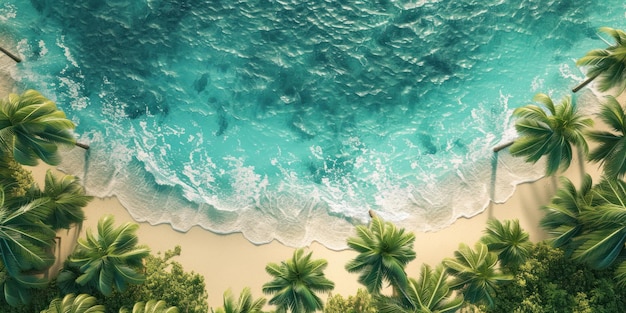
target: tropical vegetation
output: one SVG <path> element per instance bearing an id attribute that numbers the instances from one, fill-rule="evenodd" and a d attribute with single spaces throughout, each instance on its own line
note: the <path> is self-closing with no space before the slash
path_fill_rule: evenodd
<path id="1" fill-rule="evenodd" d="M 442 313 L 451 312 L 456 312 L 463 304 L 464 299 L 462 295 L 456 294 L 451 288 L 448 282 L 448 275 L 444 266 L 441 264 L 433 269 L 428 264 L 422 264 L 420 276 L 418 279 L 409 278 L 409 284 L 406 293 L 406 297 L 395 297 L 390 298 L 382 296 L 377 298 L 377 306 L 378 312 L 387 313 L 420 312 L 438 312 Z"/>
<path id="2" fill-rule="evenodd" d="M 379 217 L 374 216 L 369 226 L 360 225 L 356 227 L 357 236 L 348 238 L 347 245 L 359 254 L 345 266 L 348 272 L 361 272 L 358 281 L 365 286 L 370 293 L 379 294 L 383 287 L 383 282 L 389 283 L 394 289 L 394 293 L 405 290 L 408 285 L 408 279 L 405 270 L 407 264 L 416 258 L 416 254 L 412 247 L 416 238 L 414 234 L 398 228 L 390 222 L 385 222 Z"/>
<path id="3" fill-rule="evenodd" d="M 593 120 L 583 115 L 577 111 L 576 102 L 569 96 L 564 97 L 557 106 L 547 94 L 539 93 L 532 99 L 540 105 L 531 104 L 515 109 L 512 115 L 516 118 L 515 128 L 520 136 L 508 149 L 513 156 L 525 157 L 526 162 L 537 163 L 543 156 L 547 156 L 546 167 L 546 175 L 553 175 L 559 171 L 568 168 L 573 158 L 573 151 L 575 146 L 581 152 L 581 156 L 587 153 L 588 149 L 588 144 L 583 134 L 585 130 L 593 125 Z M 581 157 L 580 162 L 585 160 Z"/>
<path id="4" fill-rule="evenodd" d="M 264 298 L 254 299 L 251 292 L 250 288 L 246 287 L 242 291 L 237 301 L 229 288 L 225 293 L 223 299 L 224 303 L 223 307 L 211 312 L 218 313 L 262 313 L 262 310 L 267 300 Z"/>
<path id="5" fill-rule="evenodd" d="M 77 178 L 69 175 L 57 177 L 50 171 L 46 175 L 43 190 L 38 186 L 30 173 L 21 165 L 36 165 L 39 160 L 52 165 L 59 164 L 58 145 L 75 145 L 76 141 L 72 133 L 74 125 L 53 102 L 34 90 L 29 90 L 20 95 L 12 94 L 0 101 L 0 288 L 3 295 L 0 300 L 0 311 L 5 312 L 63 312 L 104 312 L 96 293 L 112 295 L 113 291 L 124 291 L 129 283 L 139 283 L 143 281 L 144 261 L 150 251 L 145 247 L 137 247 L 136 224 L 130 223 L 115 228 L 111 216 L 105 216 L 99 224 L 97 236 L 87 232 L 87 239 L 80 239 L 76 252 L 65 262 L 66 274 L 48 279 L 47 271 L 55 261 L 53 250 L 57 230 L 80 226 L 85 217 L 83 210 L 90 200 Z M 117 312 L 118 308 L 110 307 L 105 312 Z M 72 291 L 86 291 L 90 293 L 74 293 Z M 159 300 L 148 298 L 146 303 Z M 74 288 L 60 289 L 73 284 Z M 76 280 L 63 279 L 70 276 Z"/>
<path id="6" fill-rule="evenodd" d="M 55 103 L 34 90 L 28 90 L 21 95 L 11 94 L 5 99 L 0 100 L 0 150 L 1 156 L 10 155 L 19 163 L 25 165 L 37 165 L 39 160 L 51 165 L 57 165 L 60 161 L 58 150 L 58 145 L 67 145 L 71 146 L 77 144 L 72 132 L 75 126 L 65 115 L 62 111 L 58 110 Z"/>
<path id="7" fill-rule="evenodd" d="M 607 96 L 599 114 L 598 118 L 608 126 L 608 130 L 592 130 L 587 133 L 588 138 L 599 145 L 589 153 L 589 160 L 593 162 L 598 162 L 602 165 L 605 176 L 612 178 L 622 178 L 626 172 L 626 164 L 624 157 L 626 154 L 626 140 L 624 135 L 626 134 L 626 115 L 620 103 L 613 96 Z"/>
<path id="8" fill-rule="evenodd" d="M 545 242 L 533 244 L 528 259 L 521 266 L 509 283 L 495 286 L 494 306 L 480 306 L 480 312 L 525 312 L 534 313 L 553 312 L 557 313 L 586 312 L 621 312 L 626 305 L 626 292 L 615 284 L 613 269 L 596 270 L 583 263 L 577 261 L 568 256 L 566 252 Z"/>
<path id="9" fill-rule="evenodd" d="M 280 263 L 271 263 L 266 266 L 266 272 L 273 277 L 273 280 L 263 285 L 263 292 L 274 296 L 269 300 L 269 304 L 277 305 L 277 312 L 290 312 L 294 313 L 307 312 L 312 312 L 323 309 L 323 304 L 321 298 L 315 293 L 322 292 L 330 292 L 334 287 L 334 283 L 326 278 L 323 272 L 327 265 L 327 261 L 323 259 L 311 259 L 312 252 L 305 254 L 304 249 L 298 249 L 294 251 L 292 258 Z"/>
<path id="10" fill-rule="evenodd" d="M 132 310 L 127 308 L 121 308 L 119 312 L 122 313 L 179 313 L 178 307 L 168 306 L 165 301 L 159 300 L 150 300 L 146 302 L 138 302 L 133 305 Z"/>
<path id="11" fill-rule="evenodd" d="M 76 295 L 72 294 L 68 294 L 61 298 L 56 298 L 51 301 L 48 309 L 41 311 L 41 313 L 105 313 L 105 308 L 102 304 L 97 304 L 97 299 L 94 297 L 87 294 L 82 294 Z"/>
<path id="12" fill-rule="evenodd" d="M 512 270 L 516 269 L 519 265 L 525 262 L 529 255 L 532 244 L 529 239 L 529 234 L 521 228 L 518 220 L 507 220 L 503 222 L 496 219 L 490 219 L 485 230 L 485 236 L 480 239 L 481 242 L 487 245 L 488 250 L 496 253 L 502 267 L 506 269 Z"/>
<path id="13" fill-rule="evenodd" d="M 576 62 L 576 65 L 587 68 L 587 75 L 590 79 L 589 81 L 597 79 L 597 89 L 604 92 L 616 88 L 618 94 L 622 93 L 626 88 L 626 34 L 624 31 L 608 27 L 602 27 L 599 31 L 611 36 L 615 43 L 604 49 L 595 49 L 590 51 Z"/>
<path id="14" fill-rule="evenodd" d="M 447 271 L 455 278 L 450 283 L 451 288 L 461 290 L 466 300 L 474 304 L 481 303 L 485 303 L 491 306 L 494 304 L 495 292 L 495 287 L 499 284 L 511 279 L 510 275 L 500 273 L 497 267 L 498 257 L 496 253 L 489 251 L 487 245 L 477 241 L 473 249 L 465 244 L 461 243 L 458 250 L 454 252 L 455 258 L 447 258 L 443 260 L 443 264 L 447 267 Z"/>
<path id="15" fill-rule="evenodd" d="M 371 294 L 362 288 L 359 288 L 354 296 L 351 295 L 346 298 L 339 294 L 330 295 L 324 307 L 324 313 L 376 313 L 378 312 L 374 304 L 373 298 Z"/>

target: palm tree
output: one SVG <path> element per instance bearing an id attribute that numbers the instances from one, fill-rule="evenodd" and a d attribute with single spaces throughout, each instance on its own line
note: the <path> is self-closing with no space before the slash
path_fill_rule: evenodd
<path id="1" fill-rule="evenodd" d="M 565 247 L 569 250 L 574 238 L 582 233 L 584 224 L 580 217 L 580 215 L 584 208 L 591 205 L 592 180 L 590 175 L 586 175 L 579 190 L 577 190 L 572 182 L 565 177 L 561 177 L 560 187 L 548 205 L 541 207 L 547 214 L 540 220 L 540 226 L 547 231 L 552 236 L 551 243 L 554 247 Z"/>
<path id="2" fill-rule="evenodd" d="M 128 222 L 118 227 L 114 227 L 114 216 L 109 214 L 101 217 L 98 223 L 98 234 L 94 235 L 89 229 L 86 234 L 86 238 L 79 239 L 75 250 L 65 263 L 65 267 L 57 279 L 60 288 L 66 292 L 71 292 L 83 290 L 89 292 L 96 290 L 106 296 L 110 296 L 114 289 L 124 291 L 129 284 L 138 284 L 144 282 L 143 267 L 143 259 L 149 255 L 149 248 L 137 246 L 138 240 L 136 233 L 139 224 Z"/>
<path id="3" fill-rule="evenodd" d="M 423 264 L 421 268 L 421 274 L 418 280 L 410 278 L 408 287 L 406 293 L 409 299 L 397 299 L 385 297 L 377 297 L 377 306 L 378 312 L 385 313 L 400 313 L 404 312 L 427 313 L 437 312 L 441 313 L 454 312 L 463 304 L 463 295 L 456 296 L 447 283 L 448 276 L 443 265 L 439 265 L 433 270 L 428 264 Z"/>
<path id="4" fill-rule="evenodd" d="M 304 249 L 297 249 L 290 260 L 284 261 L 281 264 L 271 263 L 266 266 L 266 272 L 274 277 L 273 280 L 263 285 L 262 289 L 265 294 L 275 295 L 269 300 L 269 304 L 277 305 L 277 312 L 307 313 L 322 309 L 323 307 L 322 301 L 316 294 L 316 292 L 326 292 L 330 291 L 334 288 L 334 284 L 331 280 L 326 279 L 323 272 L 327 265 L 327 261 L 323 259 L 311 260 L 311 253 L 304 255 Z"/>
<path id="5" fill-rule="evenodd" d="M 86 195 L 85 191 L 80 182 L 75 176 L 65 175 L 60 179 L 55 176 L 52 171 L 48 170 L 45 177 L 45 186 L 42 192 L 37 191 L 32 196 L 35 198 L 41 198 L 47 200 L 47 204 L 52 208 L 52 214 L 45 221 L 46 224 L 50 225 L 55 229 L 69 229 L 71 225 L 81 223 L 85 218 L 83 209 L 93 197 Z"/>
<path id="6" fill-rule="evenodd" d="M 605 49 L 597 49 L 590 51 L 584 56 L 576 62 L 576 66 L 583 66 L 587 67 L 587 75 L 589 78 L 581 87 L 592 80 L 598 78 L 598 89 L 604 92 L 614 87 L 618 87 L 618 94 L 622 93 L 626 88 L 626 34 L 622 31 L 607 27 L 602 27 L 600 31 L 606 33 L 615 40 L 615 44 Z M 576 91 L 581 88 L 575 88 Z"/>
<path id="7" fill-rule="evenodd" d="M 507 220 L 503 223 L 496 219 L 490 219 L 487 223 L 487 227 L 485 230 L 485 236 L 481 237 L 481 242 L 487 245 L 489 251 L 497 253 L 502 266 L 511 269 L 513 269 L 524 263 L 529 256 L 532 244 L 529 240 L 529 234 L 522 230 L 517 219 L 513 220 Z"/>
<path id="8" fill-rule="evenodd" d="M 48 309 L 42 310 L 41 313 L 104 313 L 105 309 L 103 305 L 98 305 L 95 297 L 85 294 L 79 294 L 77 297 L 73 294 L 67 294 L 63 299 L 57 298 L 53 299 L 49 305 Z"/>
<path id="9" fill-rule="evenodd" d="M 0 100 L 0 147 L 0 153 L 11 153 L 17 162 L 26 165 L 36 166 L 39 159 L 50 165 L 57 165 L 60 161 L 57 149 L 57 145 L 75 145 L 76 141 L 72 134 L 75 125 L 68 119 L 62 111 L 58 110 L 54 102 L 46 98 L 38 92 L 33 90 L 28 90 L 21 95 L 10 94 L 7 99 Z"/>
<path id="10" fill-rule="evenodd" d="M 593 130 L 588 132 L 587 135 L 589 139 L 600 144 L 589 154 L 589 160 L 595 162 L 599 162 L 603 165 L 603 169 L 605 176 L 612 177 L 623 177 L 626 172 L 626 140 L 624 136 L 626 133 L 626 115 L 623 109 L 617 100 L 613 96 L 608 96 L 606 102 L 604 102 L 599 115 L 599 118 L 610 127 L 611 131 Z"/>
<path id="11" fill-rule="evenodd" d="M 581 218 L 585 227 L 586 231 L 577 238 L 579 245 L 574 253 L 574 257 L 588 263 L 595 268 L 605 268 L 613 264 L 624 250 L 626 242 L 626 204 L 623 199 L 626 199 L 626 182 L 620 180 L 610 179 L 605 179 L 593 188 L 594 199 L 591 207 L 585 208 L 581 214 Z"/>
<path id="12" fill-rule="evenodd" d="M 267 300 L 264 298 L 254 300 L 251 293 L 250 288 L 246 287 L 242 291 L 237 302 L 235 300 L 231 290 L 227 290 L 224 294 L 224 308 L 218 308 L 216 312 L 219 313 L 262 313 L 263 306 L 264 306 Z"/>
<path id="13" fill-rule="evenodd" d="M 407 287 L 408 279 L 405 270 L 406 265 L 417 257 L 413 247 L 415 235 L 402 229 L 398 229 L 395 225 L 389 222 L 384 222 L 380 217 L 373 217 L 369 227 L 362 225 L 356 226 L 357 236 L 346 239 L 348 246 L 357 252 L 357 256 L 346 264 L 347 272 L 361 272 L 358 281 L 365 286 L 370 293 L 379 295 L 382 288 L 383 281 L 388 281 L 396 290 L 401 292 Z"/>
<path id="14" fill-rule="evenodd" d="M 55 232 L 48 226 L 40 220 L 50 213 L 44 201 L 38 199 L 16 208 L 10 208 L 5 205 L 4 191 L 0 187 L 0 290 L 9 304 L 15 306 L 28 303 L 31 297 L 31 289 L 44 287 L 47 283 L 45 279 L 41 278 L 36 275 L 54 263 L 54 255 L 49 251 L 54 242 Z"/>
<path id="15" fill-rule="evenodd" d="M 541 104 L 543 108 L 537 105 L 531 104 L 516 109 L 512 114 L 517 118 L 515 127 L 520 136 L 508 149 L 513 156 L 525 156 L 527 162 L 536 163 L 542 156 L 547 155 L 547 162 L 546 175 L 552 175 L 560 169 L 568 168 L 572 159 L 572 146 L 579 148 L 579 158 L 582 167 L 584 156 L 588 151 L 588 146 L 583 135 L 585 129 L 593 125 L 593 121 L 578 113 L 575 104 L 569 96 L 563 98 L 559 105 L 555 105 L 548 95 L 540 93 L 535 96 L 533 100 Z"/>
<path id="16" fill-rule="evenodd" d="M 447 268 L 447 272 L 455 278 L 450 283 L 451 289 L 458 289 L 462 290 L 465 299 L 471 303 L 485 302 L 492 307 L 494 302 L 495 290 L 495 286 L 499 283 L 506 281 L 511 280 L 513 276 L 501 274 L 496 268 L 498 258 L 496 254 L 488 251 L 488 246 L 478 241 L 475 246 L 474 250 L 462 243 L 457 251 L 455 251 L 455 258 L 448 258 L 444 259 L 443 263 Z"/>
<path id="17" fill-rule="evenodd" d="M 0 262 L 0 292 L 8 304 L 14 307 L 17 307 L 31 303 L 34 289 L 38 289 L 45 288 L 48 284 L 47 280 L 38 276 L 37 273 L 20 272 L 16 274 L 10 275 L 2 262 Z"/>
<path id="18" fill-rule="evenodd" d="M 168 307 L 165 301 L 160 300 L 158 301 L 154 300 L 150 300 L 146 302 L 140 302 L 136 303 L 133 307 L 132 312 L 125 308 L 121 308 L 118 313 L 178 313 L 179 311 L 177 307 L 172 306 Z"/>

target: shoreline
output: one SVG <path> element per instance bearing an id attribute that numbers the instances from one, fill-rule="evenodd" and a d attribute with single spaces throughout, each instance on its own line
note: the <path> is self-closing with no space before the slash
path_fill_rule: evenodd
<path id="1" fill-rule="evenodd" d="M 87 218 L 78 236 L 83 237 L 87 229 L 95 230 L 99 218 L 106 214 L 114 214 L 116 226 L 129 221 L 140 225 L 138 232 L 139 243 L 149 246 L 153 254 L 162 253 L 180 244 L 182 251 L 181 256 L 172 259 L 182 264 L 185 271 L 198 273 L 205 278 L 209 306 L 215 308 L 221 306 L 223 293 L 230 288 L 236 296 L 246 287 L 250 287 L 254 298 L 266 297 L 261 291 L 262 285 L 272 279 L 265 271 L 265 266 L 271 262 L 280 262 L 289 258 L 295 249 L 274 241 L 266 244 L 256 245 L 247 240 L 241 233 L 225 234 L 217 234 L 196 225 L 186 232 L 176 231 L 168 224 L 152 225 L 146 222 L 136 222 L 115 196 L 105 198 L 94 198 L 84 210 Z M 460 218 L 444 229 L 431 232 L 414 232 L 416 236 L 415 250 L 418 257 L 407 266 L 407 272 L 410 277 L 418 277 L 420 265 L 424 263 L 434 266 L 447 257 L 452 257 L 460 242 L 472 245 L 482 237 L 488 218 L 497 218 L 501 220 L 518 219 L 522 228 L 529 233 L 531 241 L 537 242 L 547 238 L 547 233 L 538 227 L 543 214 L 539 207 L 548 203 L 557 188 L 558 180 L 554 177 L 544 177 L 535 181 L 517 184 L 513 195 L 502 203 L 489 202 L 482 212 L 467 218 Z M 363 287 L 357 282 L 358 274 L 348 273 L 344 268 L 345 264 L 357 255 L 351 250 L 331 250 L 314 241 L 306 250 L 313 252 L 313 259 L 327 259 L 329 265 L 325 271 L 325 276 L 336 284 L 332 294 L 340 294 L 345 297 L 356 294 L 356 290 Z M 12 69 L 8 69 L 0 74 L 0 91 L 7 95 L 16 89 L 11 74 Z M 44 164 L 34 167 L 30 167 L 37 182 L 43 187 L 43 178 L 48 169 L 54 170 L 58 176 L 66 174 L 53 167 Z M 563 174 L 570 178 L 574 184 L 578 185 L 580 180 L 580 172 L 576 155 L 569 170 Z M 585 169 L 597 183 L 599 176 L 597 166 L 586 163 Z M 70 240 L 66 240 L 59 253 L 67 255 L 71 250 Z M 324 302 L 328 295 L 320 295 Z M 5 68 L 12 64 L 4 63 Z"/>
<path id="2" fill-rule="evenodd" d="M 87 229 L 95 230 L 99 218 L 106 214 L 114 214 L 116 226 L 126 222 L 132 222 L 140 225 L 138 232 L 139 243 L 150 247 L 154 254 L 172 249 L 179 244 L 182 249 L 181 255 L 172 259 L 182 264 L 185 271 L 197 273 L 205 277 L 209 306 L 214 308 L 222 306 L 223 293 L 230 288 L 236 296 L 245 287 L 250 287 L 254 297 L 264 296 L 261 290 L 263 284 L 271 280 L 270 276 L 265 273 L 265 266 L 271 262 L 280 262 L 289 258 L 295 249 L 274 241 L 268 244 L 256 245 L 247 240 L 241 233 L 225 234 L 215 234 L 196 225 L 186 232 L 175 231 L 169 224 L 150 225 L 149 223 L 135 221 L 116 197 L 94 198 L 85 209 L 86 219 L 79 237 L 83 237 Z M 517 185 L 514 194 L 504 203 L 490 203 L 484 211 L 470 218 L 460 218 L 447 228 L 434 232 L 414 232 L 416 236 L 415 247 L 417 258 L 408 265 L 407 272 L 410 277 L 417 278 L 422 262 L 434 266 L 447 257 L 452 257 L 460 242 L 472 245 L 482 237 L 488 218 L 497 218 L 501 220 L 518 219 L 522 228 L 529 233 L 531 241 L 537 242 L 547 238 L 547 233 L 537 226 L 544 213 L 539 208 L 548 202 L 556 190 L 558 180 L 554 177 L 545 177 L 535 181 Z M 357 290 L 362 287 L 357 281 L 358 275 L 349 273 L 344 268 L 345 264 L 357 255 L 354 251 L 348 250 L 337 251 L 329 249 L 316 242 L 305 248 L 312 253 L 314 259 L 324 258 L 329 262 L 325 273 L 327 278 L 336 283 L 332 294 L 340 294 L 345 297 L 356 294 Z M 41 184 L 46 171 L 50 169 L 56 171 L 56 175 L 66 175 L 53 167 L 41 164 L 31 169 L 36 181 Z M 580 175 L 578 166 L 570 166 L 569 170 L 563 174 L 578 184 Z M 587 164 L 584 169 L 591 172 L 595 182 L 599 173 Z M 325 301 L 328 295 L 321 295 Z"/>

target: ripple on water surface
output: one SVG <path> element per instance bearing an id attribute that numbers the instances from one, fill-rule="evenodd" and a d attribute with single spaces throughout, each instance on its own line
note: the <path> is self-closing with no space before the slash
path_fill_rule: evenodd
<path id="1" fill-rule="evenodd" d="M 170 224 L 183 231 L 196 224 L 219 233 L 242 232 L 251 242 L 262 243 L 277 239 L 288 245 L 301 246 L 316 240 L 332 248 L 342 249 L 355 224 L 366 222 L 370 209 L 404 227 L 419 231 L 438 230 L 462 216 L 471 216 L 483 210 L 491 197 L 500 202 L 511 195 L 515 184 L 539 178 L 541 171 L 503 154 L 494 161 L 491 147 L 514 137 L 509 118 L 512 109 L 528 102 L 536 92 L 553 92 L 558 98 L 583 76 L 572 62 L 590 48 L 604 45 L 595 34 L 598 26 L 622 27 L 624 13 L 618 2 L 528 0 L 514 5 L 500 1 L 353 1 L 346 5 L 336 1 L 129 1 L 9 0 L 0 5 L 0 30 L 19 40 L 18 52 L 26 58 L 15 75 L 22 87 L 36 88 L 51 96 L 77 125 L 77 134 L 93 147 L 87 155 L 72 150 L 66 157 L 62 168 L 83 178 L 90 193 L 99 196 L 117 195 L 137 220 Z M 497 162 L 497 176 L 490 173 Z"/>

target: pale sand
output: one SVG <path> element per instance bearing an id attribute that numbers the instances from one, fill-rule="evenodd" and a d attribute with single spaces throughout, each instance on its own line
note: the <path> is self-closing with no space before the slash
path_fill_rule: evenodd
<path id="1" fill-rule="evenodd" d="M 215 307 L 222 306 L 222 293 L 230 287 L 237 294 L 245 287 L 251 287 L 254 297 L 262 296 L 261 286 L 272 278 L 263 270 L 268 262 L 279 262 L 290 257 L 294 249 L 275 242 L 259 246 L 253 245 L 240 234 L 220 235 L 195 227 L 185 233 L 175 231 L 167 224 L 152 226 L 146 223 L 140 223 L 138 234 L 141 243 L 149 246 L 153 252 L 165 251 L 178 245 L 182 246 L 182 255 L 176 259 L 187 270 L 201 274 L 205 277 L 210 306 Z M 422 263 L 437 265 L 443 258 L 451 257 L 461 242 L 472 245 L 482 236 L 488 218 L 493 217 L 503 220 L 508 219 L 519 219 L 521 225 L 530 235 L 532 241 L 538 241 L 546 238 L 546 234 L 537 225 L 543 214 L 539 208 L 547 203 L 556 190 L 556 178 L 548 177 L 535 182 L 519 185 L 514 195 L 504 204 L 492 204 L 482 213 L 469 219 L 460 219 L 448 228 L 437 232 L 427 233 L 416 233 L 416 260 L 409 264 L 407 272 L 412 277 L 417 277 Z M 314 244 L 306 249 L 313 252 L 314 257 L 327 259 L 329 264 L 325 273 L 330 280 L 334 281 L 336 286 L 333 292 L 347 296 L 355 294 L 357 289 L 361 287 L 357 282 L 357 274 L 347 273 L 344 268 L 345 264 L 356 255 L 353 251 L 332 251 L 318 244 Z M 133 220 L 115 197 L 104 199 L 94 199 L 85 210 L 87 216 L 81 236 L 88 227 L 95 231 L 98 219 L 103 215 L 109 213 L 115 216 L 117 224 Z M 577 163 L 575 159 L 566 175 L 578 185 L 579 176 Z M 41 165 L 31 169 L 37 181 L 42 182 L 47 166 Z M 590 171 L 596 182 L 598 172 L 595 165 L 588 166 L 586 170 Z"/>

